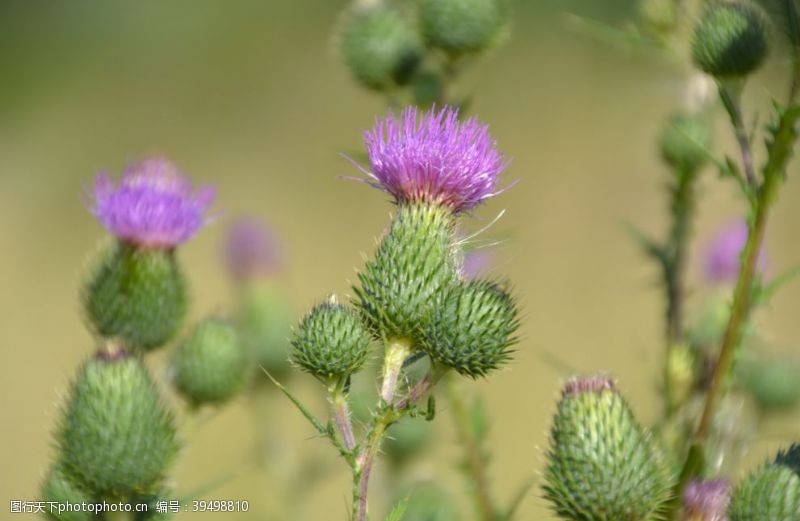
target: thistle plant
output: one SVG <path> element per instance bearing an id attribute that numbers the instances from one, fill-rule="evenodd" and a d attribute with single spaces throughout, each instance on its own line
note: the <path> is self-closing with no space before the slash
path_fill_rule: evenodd
<path id="1" fill-rule="evenodd" d="M 375 461 L 389 426 L 416 415 L 433 419 L 435 412 L 432 388 L 449 371 L 473 378 L 485 376 L 506 363 L 510 358 L 518 325 L 516 304 L 503 283 L 462 280 L 460 246 L 455 234 L 456 221 L 487 199 L 499 193 L 499 176 L 506 164 L 486 126 L 473 119 L 459 122 L 457 109 L 446 107 L 423 112 L 412 107 L 378 120 L 373 128 L 364 135 L 370 164 L 365 182 L 391 195 L 397 210 L 390 227 L 360 274 L 351 304 L 332 298 L 314 308 L 296 327 L 292 342 L 291 361 L 318 379 L 327 388 L 333 419 L 326 424 L 316 419 L 299 401 L 291 397 L 320 432 L 330 440 L 351 468 L 353 481 L 352 519 L 361 521 L 367 519 L 369 486 Z M 383 344 L 381 381 L 378 402 L 364 429 L 363 438 L 358 440 L 350 415 L 349 390 L 351 377 L 362 368 L 374 342 Z M 422 358 L 429 358 L 431 368 L 415 381 L 407 381 L 407 370 Z M 428 395 L 427 406 L 420 403 Z"/>

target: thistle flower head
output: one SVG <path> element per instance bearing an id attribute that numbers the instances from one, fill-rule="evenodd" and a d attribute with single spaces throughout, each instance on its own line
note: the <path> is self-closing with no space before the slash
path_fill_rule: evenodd
<path id="1" fill-rule="evenodd" d="M 203 187 L 194 192 L 191 182 L 167 159 L 152 156 L 130 166 L 123 172 L 119 185 L 115 186 L 111 178 L 103 172 L 95 178 L 91 211 L 108 231 L 120 239 L 147 248 L 171 248 L 188 240 L 202 227 L 206 220 L 205 214 L 213 202 L 216 191 L 211 187 Z"/>
<path id="2" fill-rule="evenodd" d="M 600 393 L 607 390 L 611 391 L 615 390 L 615 384 L 613 379 L 608 376 L 600 374 L 595 375 L 581 376 L 574 376 L 569 378 L 564 384 L 562 390 L 562 397 L 576 396 L 585 393 Z"/>
<path id="3" fill-rule="evenodd" d="M 709 281 L 716 283 L 723 283 L 735 281 L 738 277 L 741 265 L 741 256 L 748 237 L 748 228 L 746 223 L 742 221 L 736 221 L 723 228 L 714 236 L 707 249 L 704 262 L 704 269 L 706 277 Z M 766 266 L 766 258 L 762 249 L 759 255 L 757 265 L 757 270 L 762 273 Z"/>
<path id="4" fill-rule="evenodd" d="M 229 272 L 234 279 L 242 281 L 260 276 L 275 273 L 280 267 L 281 261 L 278 239 L 272 230 L 262 225 L 258 220 L 251 218 L 241 218 L 229 227 L 225 241 L 224 254 Z"/>
<path id="5" fill-rule="evenodd" d="M 371 167 L 371 176 L 379 187 L 392 195 L 398 203 L 428 202 L 445 205 L 456 213 L 468 211 L 496 193 L 498 176 L 507 164 L 485 126 L 474 118 L 461 122 L 458 118 L 458 109 L 447 107 L 422 113 L 414 107 L 406 107 L 399 116 L 391 115 L 379 121 L 364 137 Z"/>
<path id="6" fill-rule="evenodd" d="M 691 521 L 729 521 L 726 513 L 730 500 L 730 484 L 724 479 L 706 481 L 696 480 L 689 483 L 684 491 L 683 498 L 686 518 Z"/>

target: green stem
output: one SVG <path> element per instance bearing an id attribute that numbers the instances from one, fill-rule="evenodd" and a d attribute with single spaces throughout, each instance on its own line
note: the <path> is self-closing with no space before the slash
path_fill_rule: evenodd
<path id="1" fill-rule="evenodd" d="M 735 136 L 739 146 L 746 180 L 748 185 L 752 188 L 756 187 L 757 183 L 750 140 L 745 126 L 741 108 L 741 86 L 729 83 L 725 83 L 719 85 L 719 95 L 728 114 L 733 127 Z"/>
<path id="2" fill-rule="evenodd" d="M 346 450 L 353 451 L 356 445 L 352 424 L 349 406 L 346 395 L 344 391 L 344 386 L 346 379 L 338 379 L 331 387 L 329 391 L 331 404 L 333 411 L 334 420 L 342 438 L 342 442 Z"/>
<path id="3" fill-rule="evenodd" d="M 465 461 L 474 491 L 474 498 L 479 520 L 484 521 L 494 521 L 497 517 L 497 511 L 492 500 L 486 464 L 486 458 L 482 451 L 479 440 L 476 439 L 466 406 L 461 392 L 452 378 L 448 378 L 445 387 L 449 403 L 450 403 L 458 438 L 465 450 Z"/>
<path id="4" fill-rule="evenodd" d="M 381 391 L 381 397 L 384 403 L 391 405 L 394 399 L 401 371 L 404 363 L 411 351 L 410 343 L 404 339 L 394 339 L 388 342 L 384 356 L 383 377 Z"/>

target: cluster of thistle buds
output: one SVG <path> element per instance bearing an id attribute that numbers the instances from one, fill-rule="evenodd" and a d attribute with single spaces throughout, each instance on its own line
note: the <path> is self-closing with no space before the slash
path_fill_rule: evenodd
<path id="1" fill-rule="evenodd" d="M 473 378 L 484 377 L 510 360 L 518 326 L 517 307 L 504 282 L 464 277 L 462 245 L 455 232 L 458 219 L 498 192 L 498 178 L 506 163 L 484 125 L 473 119 L 459 122 L 457 109 L 447 107 L 423 112 L 411 107 L 380 120 L 364 136 L 370 163 L 365 182 L 391 195 L 397 209 L 389 228 L 358 277 L 354 298 L 349 303 L 333 297 L 314 307 L 298 325 L 292 338 L 291 362 L 315 376 L 329 388 L 339 440 L 331 436 L 354 471 L 354 519 L 362 520 L 366 514 L 366 489 L 373 459 L 380 446 L 385 429 L 405 416 L 418 413 L 417 403 L 448 370 Z M 348 393 L 350 377 L 364 367 L 375 342 L 383 343 L 383 370 L 379 401 L 364 440 L 356 441 L 349 416 Z M 423 357 L 431 361 L 428 373 L 415 382 L 407 382 L 405 368 Z"/>
<path id="2" fill-rule="evenodd" d="M 187 283 L 177 257 L 177 249 L 206 224 L 215 193 L 211 187 L 195 188 L 173 163 L 158 156 L 133 164 L 124 171 L 117 185 L 105 173 L 96 177 L 89 209 L 114 238 L 105 244 L 82 292 L 86 319 L 96 338 L 97 350 L 79 369 L 64 405 L 56 434 L 56 455 L 42 488 L 44 500 L 75 504 L 103 501 L 152 504 L 171 493 L 167 475 L 180 447 L 176 418 L 147 366 L 145 356 L 168 344 L 179 333 L 187 311 Z M 192 407 L 225 402 L 241 389 L 251 364 L 233 326 L 228 321 L 212 318 L 202 321 L 172 355 L 172 384 Z M 88 519 L 93 513 L 72 511 L 50 514 L 59 519 Z M 142 519 L 165 518 L 151 507 Z"/>
<path id="3" fill-rule="evenodd" d="M 691 42 L 691 58 L 698 69 L 715 80 L 742 152 L 742 167 L 729 159 L 723 173 L 736 179 L 749 205 L 749 219 L 738 221 L 718 235 L 709 248 L 704 269 L 707 280 L 730 290 L 734 282 L 733 300 L 728 294 L 709 346 L 683 345 L 693 340 L 681 321 L 682 309 L 673 303 L 680 298 L 682 263 L 697 174 L 710 159 L 708 112 L 674 116 L 661 140 L 662 158 L 677 176 L 670 190 L 674 227 L 666 247 L 644 238 L 648 251 L 662 264 L 670 307 L 667 311 L 669 355 L 667 359 L 665 419 L 654 432 L 640 425 L 612 379 L 603 375 L 570 378 L 566 383 L 552 424 L 543 491 L 558 517 L 576 521 L 646 520 L 723 521 L 790 521 L 800 519 L 800 447 L 793 445 L 737 481 L 721 474 L 719 462 L 733 456 L 709 450 L 715 443 L 723 447 L 716 425 L 726 418 L 727 393 L 748 384 L 734 368 L 734 360 L 747 360 L 745 337 L 748 312 L 765 298 L 763 276 L 765 264 L 762 241 L 766 219 L 797 137 L 796 123 L 800 114 L 792 88 L 788 107 L 776 106 L 776 123 L 769 128 L 767 164 L 759 176 L 751 161 L 750 137 L 742 130 L 741 93 L 746 79 L 764 63 L 768 47 L 767 18 L 758 6 L 745 0 L 717 0 L 706 3 L 699 15 Z M 750 389 L 757 401 L 767 407 L 798 403 L 792 387 L 778 384 L 764 385 L 764 369 L 759 367 L 757 383 Z M 665 440 L 666 426 L 677 418 L 686 423 L 681 430 L 682 444 Z M 790 0 L 785 3 L 796 24 L 798 7 Z M 700 412 L 688 398 L 697 393 L 704 406 Z M 702 364 L 690 359 L 703 355 Z"/>
<path id="4" fill-rule="evenodd" d="M 396 102 L 400 98 L 406 98 L 415 105 L 426 106 L 444 101 L 448 82 L 464 64 L 472 58 L 498 45 L 507 33 L 508 15 L 505 0 L 422 0 L 412 3 L 389 0 L 355 0 L 343 15 L 338 36 L 338 47 L 345 63 L 356 80 L 367 88 L 383 93 Z"/>

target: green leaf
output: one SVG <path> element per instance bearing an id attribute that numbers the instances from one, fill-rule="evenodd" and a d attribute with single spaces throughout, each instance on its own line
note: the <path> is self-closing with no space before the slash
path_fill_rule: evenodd
<path id="1" fill-rule="evenodd" d="M 391 511 L 387 517 L 385 521 L 402 521 L 408 507 L 410 497 L 407 496 L 396 504 Z"/>
<path id="2" fill-rule="evenodd" d="M 646 255 L 658 261 L 662 265 L 669 261 L 668 254 L 664 246 L 663 246 L 649 236 L 637 226 L 628 222 L 624 222 L 623 224 L 631 238 L 640 246 Z"/>
<path id="3" fill-rule="evenodd" d="M 800 274 L 800 266 L 797 266 L 783 273 L 766 284 L 756 288 L 753 300 L 754 306 L 764 305 L 768 304 L 777 291 L 796 279 Z"/>

